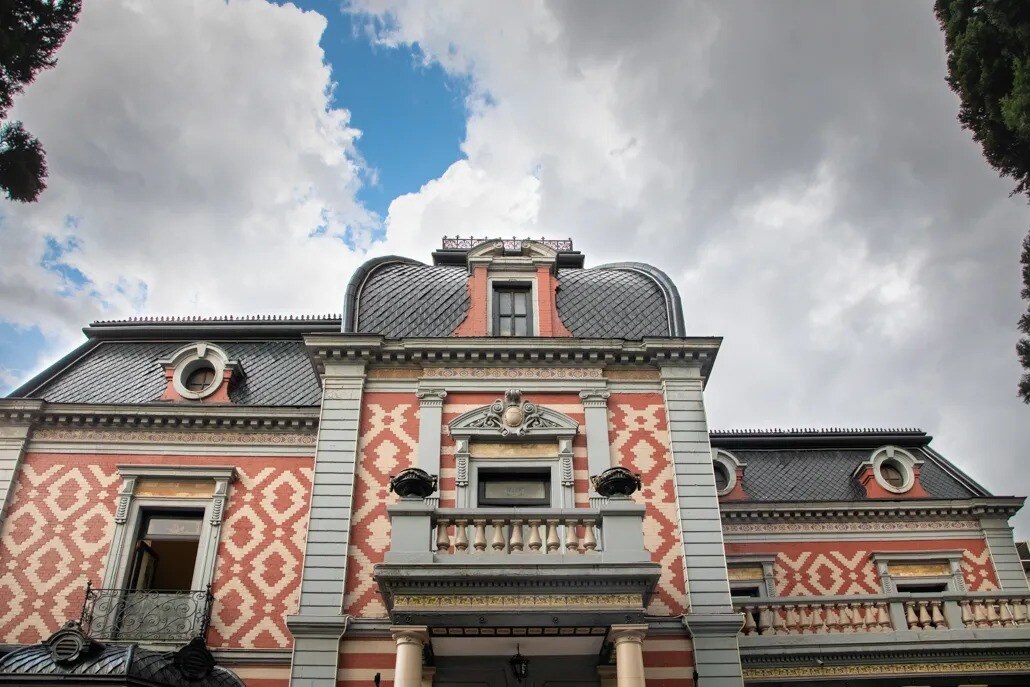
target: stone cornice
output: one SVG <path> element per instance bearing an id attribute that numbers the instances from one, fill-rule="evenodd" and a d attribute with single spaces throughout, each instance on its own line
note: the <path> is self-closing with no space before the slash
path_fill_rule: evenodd
<path id="1" fill-rule="evenodd" d="M 525 338 L 493 337 L 456 337 L 389 339 L 377 336 L 338 334 L 312 334 L 305 337 L 305 342 L 318 374 L 325 374 L 326 365 L 335 362 L 363 361 L 378 364 L 434 363 L 471 365 L 486 364 L 523 365 L 560 364 L 565 365 L 588 364 L 594 367 L 603 367 L 609 364 L 700 364 L 702 378 L 707 380 L 722 341 L 721 337 L 654 338 L 639 340 L 529 337 Z"/>
<path id="2" fill-rule="evenodd" d="M 960 500 L 878 501 L 780 502 L 757 503 L 752 501 L 726 502 L 720 504 L 721 515 L 724 522 L 770 522 L 780 520 L 793 520 L 881 519 L 886 518 L 975 516 L 990 515 L 1010 517 L 1020 510 L 1026 499 L 1018 497 L 982 497 Z"/>
<path id="3" fill-rule="evenodd" d="M 227 406 L 208 404 L 151 404 L 129 405 L 53 404 L 37 400 L 19 399 L 1 399 L 0 404 L 0 424 L 30 423 L 39 428 L 102 429 L 136 429 L 242 430 L 258 432 L 316 432 L 319 420 L 319 408 L 286 408 L 251 406 Z"/>

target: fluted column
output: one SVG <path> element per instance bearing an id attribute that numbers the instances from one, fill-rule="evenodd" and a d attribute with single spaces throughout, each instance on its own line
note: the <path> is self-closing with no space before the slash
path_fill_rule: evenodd
<path id="1" fill-rule="evenodd" d="M 649 626 L 642 624 L 637 625 L 612 625 L 610 635 L 614 644 L 616 656 L 617 687 L 645 687 L 645 682 L 642 649 L 642 643 Z"/>
<path id="2" fill-rule="evenodd" d="M 396 650 L 394 687 L 422 687 L 423 677 L 423 669 L 422 664 L 423 648 L 428 639 L 427 626 L 392 626 L 391 630 L 392 636 L 396 643 Z"/>

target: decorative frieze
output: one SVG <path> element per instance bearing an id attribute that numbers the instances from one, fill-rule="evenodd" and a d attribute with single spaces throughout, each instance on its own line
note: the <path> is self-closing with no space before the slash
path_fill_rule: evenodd
<path id="1" fill-rule="evenodd" d="M 449 609 L 500 608 L 506 610 L 521 608 L 567 608 L 580 610 L 598 608 L 613 608 L 642 610 L 642 602 L 640 594 L 630 593 L 615 593 L 613 594 L 484 594 L 464 595 L 460 594 L 438 595 L 423 595 L 401 594 L 395 595 L 393 609 L 399 611 L 418 609 Z"/>
<path id="2" fill-rule="evenodd" d="M 35 431 L 32 437 L 33 442 L 51 441 L 60 442 L 122 443 L 165 443 L 184 444 L 305 445 L 314 446 L 316 439 L 315 433 L 280 433 L 228 431 L 185 432 L 167 431 L 149 431 L 106 429 L 73 429 L 43 428 Z"/>
<path id="3" fill-rule="evenodd" d="M 516 379 L 602 379 L 602 368 L 590 367 L 585 368 L 575 367 L 429 367 L 424 370 L 424 378 L 467 379 L 495 379 L 499 380 Z"/>
<path id="4" fill-rule="evenodd" d="M 1009 660 L 1005 661 L 952 661 L 928 663 L 862 664 L 853 663 L 846 665 L 815 665 L 780 667 L 745 667 L 743 672 L 745 680 L 789 678 L 848 677 L 890 675 L 965 674 L 1024 673 L 1030 671 L 1030 660 Z"/>

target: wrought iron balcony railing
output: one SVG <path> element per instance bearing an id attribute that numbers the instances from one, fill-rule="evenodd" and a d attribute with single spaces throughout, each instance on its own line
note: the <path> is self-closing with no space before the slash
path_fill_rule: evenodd
<path id="1" fill-rule="evenodd" d="M 470 250 L 476 246 L 497 239 L 471 237 L 467 238 L 456 237 L 452 238 L 444 237 L 442 244 L 444 250 Z M 573 251 L 573 239 L 548 239 L 542 238 L 537 241 L 557 251 Z M 502 239 L 506 251 L 521 251 L 523 241 L 532 239 Z"/>
<path id="2" fill-rule="evenodd" d="M 80 622 L 84 632 L 96 639 L 153 642 L 185 642 L 197 637 L 204 637 L 209 626 L 213 600 L 210 585 L 204 590 L 174 591 L 93 588 L 88 582 Z"/>

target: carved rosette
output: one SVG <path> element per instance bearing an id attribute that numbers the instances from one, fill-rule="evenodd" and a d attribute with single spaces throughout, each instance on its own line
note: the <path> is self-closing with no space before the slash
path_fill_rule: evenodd
<path id="1" fill-rule="evenodd" d="M 503 437 L 516 437 L 523 436 L 530 430 L 536 428 L 557 427 L 558 425 L 543 416 L 539 407 L 535 404 L 522 398 L 521 391 L 517 389 L 506 390 L 504 397 L 493 402 L 486 413 L 477 421 L 469 426 L 484 428 L 496 428 Z"/>

